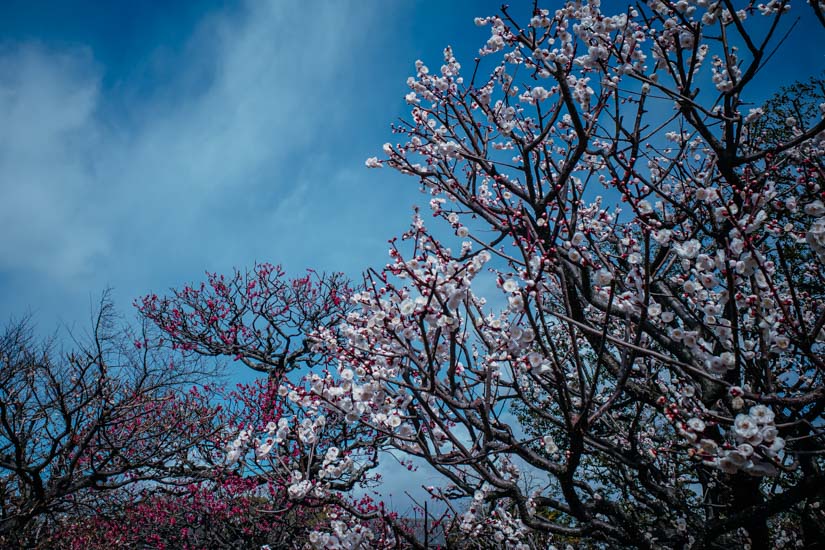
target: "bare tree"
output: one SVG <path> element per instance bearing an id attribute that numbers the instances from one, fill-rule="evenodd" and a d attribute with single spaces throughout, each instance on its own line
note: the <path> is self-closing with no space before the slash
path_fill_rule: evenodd
<path id="1" fill-rule="evenodd" d="M 144 297 L 137 305 L 142 315 L 162 330 L 172 347 L 189 356 L 230 358 L 241 362 L 248 367 L 276 379 L 300 367 L 311 367 L 318 356 L 311 352 L 307 335 L 320 328 L 333 326 L 349 310 L 350 282 L 340 273 L 325 274 L 309 271 L 302 277 L 288 278 L 280 266 L 263 263 L 246 272 L 236 271 L 231 277 L 210 273 L 206 282 L 186 286 L 167 297 L 154 294 Z"/>
<path id="2" fill-rule="evenodd" d="M 29 321 L 12 323 L 0 338 L 0 543 L 17 547 L 36 543 L 48 530 L 51 521 L 66 514 L 81 516 L 99 513 L 100 497 L 125 486 L 143 485 L 183 484 L 196 478 L 218 458 L 213 440 L 221 428 L 214 423 L 215 411 L 203 392 L 188 390 L 210 373 L 191 363 L 174 363 L 154 345 L 146 345 L 147 334 L 137 337 L 119 328 L 110 303 L 104 296 L 90 336 L 82 341 L 75 340 L 72 352 L 61 352 L 53 341 L 38 344 Z"/>

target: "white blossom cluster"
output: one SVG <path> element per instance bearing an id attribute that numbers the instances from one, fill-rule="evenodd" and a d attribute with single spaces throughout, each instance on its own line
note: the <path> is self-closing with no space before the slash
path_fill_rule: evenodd
<path id="1" fill-rule="evenodd" d="M 519 519 L 507 510 L 504 501 L 491 506 L 484 501 L 492 488 L 485 484 L 475 492 L 472 501 L 469 505 L 467 511 L 461 516 L 460 529 L 463 534 L 484 540 L 488 540 L 519 550 L 526 550 L 531 547 L 523 541 L 529 531 Z"/>
<path id="2" fill-rule="evenodd" d="M 314 530 L 309 535 L 310 548 L 332 550 L 356 550 L 372 548 L 392 547 L 382 541 L 379 545 L 372 530 L 360 523 L 357 519 L 345 515 L 340 519 L 334 519 L 330 522 L 329 529 L 324 531 Z"/>
<path id="3" fill-rule="evenodd" d="M 715 466 L 731 475 L 741 470 L 754 476 L 773 475 L 777 474 L 776 461 L 782 462 L 780 455 L 785 445 L 784 439 L 778 435 L 778 430 L 774 422 L 775 415 L 771 409 L 764 405 L 755 405 L 750 408 L 748 413 L 741 413 L 736 416 L 728 432 L 729 440 L 722 444 L 703 436 L 707 427 L 705 422 L 697 417 L 689 418 L 679 429 L 679 433 L 689 441 L 697 452 L 697 456 L 707 463 Z"/>
<path id="4" fill-rule="evenodd" d="M 254 437 L 254 430 L 248 428 L 240 431 L 238 435 L 227 447 L 225 461 L 230 464 L 240 461 L 271 464 L 276 470 L 272 475 L 281 476 L 286 481 L 288 497 L 296 501 L 307 497 L 322 498 L 328 495 L 331 487 L 335 482 L 351 477 L 359 468 L 351 455 L 342 453 L 338 447 L 330 446 L 323 452 L 318 451 L 327 418 L 325 414 L 317 414 L 313 417 L 306 416 L 299 421 L 284 417 L 275 422 L 269 422 L 260 437 Z M 284 454 L 290 452 L 290 445 L 301 445 L 310 455 L 308 466 L 312 472 L 311 476 L 306 472 L 295 469 L 293 464 L 285 459 Z M 295 391 L 282 386 L 283 393 L 299 400 Z M 251 451 L 251 456 L 247 459 L 246 454 Z"/>

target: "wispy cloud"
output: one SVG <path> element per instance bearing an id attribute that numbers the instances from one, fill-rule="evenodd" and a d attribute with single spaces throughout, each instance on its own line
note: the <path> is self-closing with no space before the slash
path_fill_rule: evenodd
<path id="1" fill-rule="evenodd" d="M 241 10 L 207 15 L 179 52 L 164 52 L 155 65 L 149 64 L 151 85 L 117 82 L 104 89 L 106 70 L 86 48 L 59 49 L 35 43 L 6 45 L 0 52 L 0 213 L 0 275 L 41 279 L 43 284 L 90 293 L 112 283 L 131 290 L 146 285 L 166 285 L 197 277 L 203 269 L 221 269 L 262 259 L 288 259 L 295 267 L 313 264 L 315 245 L 345 261 L 348 256 L 320 236 L 333 234 L 343 243 L 342 229 L 323 225 L 348 218 L 363 227 L 365 220 L 346 214 L 345 203 L 357 201 L 343 189 L 357 189 L 361 154 L 349 159 L 327 150 L 331 139 L 352 131 L 353 52 L 366 50 L 371 35 L 380 34 L 381 14 L 361 9 L 357 2 L 326 3 L 311 11 L 301 4 L 252 1 Z M 328 202 L 331 195 L 340 199 L 334 206 Z"/>
<path id="2" fill-rule="evenodd" d="M 99 93 L 97 71 L 88 51 L 80 50 L 59 54 L 49 53 L 37 45 L 26 45 L 16 50 L 0 52 L 0 157 L 0 218 L 4 221 L 0 237 L 0 269 L 58 270 L 62 273 L 75 274 L 84 270 L 84 266 L 109 248 L 108 236 L 101 230 L 100 217 L 93 202 L 83 199 L 95 194 L 96 153 L 101 143 L 100 127 L 94 119 Z"/>

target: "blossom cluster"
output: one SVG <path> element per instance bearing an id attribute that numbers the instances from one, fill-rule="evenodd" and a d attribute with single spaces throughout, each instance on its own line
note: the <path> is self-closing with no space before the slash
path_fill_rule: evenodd
<path id="1" fill-rule="evenodd" d="M 493 541 L 499 544 L 505 544 L 509 547 L 518 550 L 527 550 L 530 546 L 524 542 L 525 537 L 529 531 L 517 516 L 508 511 L 504 502 L 499 502 L 492 507 L 484 502 L 491 489 L 489 485 L 483 484 L 475 493 L 467 511 L 461 515 L 459 528 L 463 534 L 476 538 Z"/>
<path id="2" fill-rule="evenodd" d="M 775 416 L 769 407 L 762 405 L 754 405 L 745 413 L 737 414 L 728 433 L 730 439 L 720 445 L 717 441 L 706 437 L 707 423 L 698 417 L 692 417 L 678 427 L 678 431 L 687 441 L 692 443 L 697 457 L 706 463 L 714 465 L 728 474 L 736 474 L 739 470 L 755 476 L 767 475 L 772 476 L 777 474 L 776 464 L 782 462 L 781 453 L 785 446 L 784 439 L 778 435 L 778 430 L 774 422 Z"/>

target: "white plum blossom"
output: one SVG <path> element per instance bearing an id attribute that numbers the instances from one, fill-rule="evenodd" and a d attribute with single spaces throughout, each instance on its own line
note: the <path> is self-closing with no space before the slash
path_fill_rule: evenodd
<path id="1" fill-rule="evenodd" d="M 595 281 L 597 285 L 602 286 L 606 286 L 610 284 L 613 279 L 612 273 L 608 270 L 602 269 L 597 272 Z"/>
<path id="2" fill-rule="evenodd" d="M 546 452 L 552 454 L 556 453 L 559 449 L 552 436 L 548 435 L 543 437 L 543 445 Z"/>
<path id="3" fill-rule="evenodd" d="M 548 98 L 550 94 L 546 89 L 540 86 L 535 86 L 537 87 L 532 88 L 531 92 L 532 98 L 536 101 L 542 101 Z"/>
<path id="4" fill-rule="evenodd" d="M 502 288 L 505 292 L 511 293 L 517 291 L 519 287 L 517 282 L 513 279 L 508 279 L 503 283 Z"/>
<path id="5" fill-rule="evenodd" d="M 704 432 L 706 425 L 702 420 L 698 418 L 692 418 L 687 421 L 688 427 L 695 432 Z"/>
<path id="6" fill-rule="evenodd" d="M 758 425 L 762 425 L 771 424 L 774 420 L 774 414 L 771 409 L 764 405 L 756 405 L 751 407 L 749 411 L 749 416 L 755 420 Z"/>
<path id="7" fill-rule="evenodd" d="M 825 205 L 821 200 L 817 199 L 805 205 L 804 212 L 809 215 L 815 217 L 823 216 L 825 213 Z"/>
<path id="8" fill-rule="evenodd" d="M 806 236 L 806 240 L 819 259 L 820 262 L 825 263 L 825 217 L 820 217 L 814 221 L 808 230 Z"/>
<path id="9" fill-rule="evenodd" d="M 674 243 L 673 248 L 681 258 L 695 258 L 701 249 L 701 245 L 698 240 L 693 239 L 682 243 Z"/>

